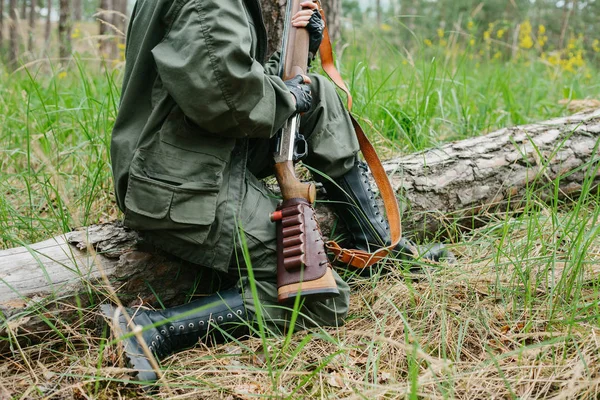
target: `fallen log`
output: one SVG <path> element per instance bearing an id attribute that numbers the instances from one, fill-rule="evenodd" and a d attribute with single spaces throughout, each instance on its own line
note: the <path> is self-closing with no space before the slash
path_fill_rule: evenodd
<path id="1" fill-rule="evenodd" d="M 421 236 L 431 236 L 460 225 L 468 230 L 477 218 L 509 209 L 518 210 L 523 207 L 523 200 L 528 192 L 545 201 L 554 197 L 555 189 L 561 199 L 576 199 L 585 183 L 590 188 L 597 187 L 600 180 L 599 162 L 600 156 L 600 110 L 528 125 L 507 128 L 482 136 L 450 143 L 435 149 L 428 150 L 387 161 L 385 167 L 399 196 L 404 212 L 403 226 L 406 233 Z"/>
<path id="2" fill-rule="evenodd" d="M 539 197 L 553 196 L 557 187 L 563 197 L 575 197 L 586 180 L 588 185 L 597 186 L 600 176 L 598 171 L 600 127 L 600 111 L 556 119 L 540 123 L 505 129 L 483 136 L 451 143 L 438 148 L 387 161 L 385 165 L 403 205 L 405 230 L 433 234 L 448 224 L 494 210 L 517 206 L 527 191 L 534 189 Z M 26 332 L 38 339 L 51 328 L 47 321 L 66 320 L 77 316 L 76 307 L 90 305 L 107 298 L 103 274 L 117 290 L 121 300 L 127 305 L 141 301 L 152 304 L 178 304 L 196 292 L 210 293 L 215 287 L 198 288 L 206 283 L 213 284 L 215 279 L 206 279 L 207 270 L 180 261 L 155 251 L 149 251 L 140 245 L 137 234 L 116 223 L 88 227 L 36 244 L 0 251 L 0 336 L 13 339 L 18 332 Z M 318 211 L 324 232 L 328 232 L 333 220 L 332 211 L 320 204 Z M 9 340 L 1 340 L 5 347 Z"/>

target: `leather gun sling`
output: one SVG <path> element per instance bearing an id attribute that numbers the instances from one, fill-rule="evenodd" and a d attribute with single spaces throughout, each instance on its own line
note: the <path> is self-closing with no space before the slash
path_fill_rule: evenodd
<path id="1" fill-rule="evenodd" d="M 352 97 L 339 72 L 336 68 L 334 62 L 330 36 L 328 30 L 323 9 L 320 1 L 316 0 L 325 25 L 322 42 L 319 51 L 323 69 L 329 77 L 347 96 L 347 106 L 362 153 L 373 175 L 376 184 L 382 197 L 390 229 L 391 242 L 389 246 L 383 247 L 372 253 L 356 249 L 344 249 L 335 241 L 327 242 L 327 248 L 334 253 L 336 259 L 346 264 L 361 269 L 371 266 L 386 257 L 399 242 L 402 236 L 401 225 L 401 220 L 397 198 L 380 160 L 373 146 L 369 141 L 362 128 L 352 114 Z"/>

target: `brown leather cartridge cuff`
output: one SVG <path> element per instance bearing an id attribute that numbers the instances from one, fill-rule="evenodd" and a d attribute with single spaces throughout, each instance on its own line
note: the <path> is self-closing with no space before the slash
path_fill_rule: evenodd
<path id="1" fill-rule="evenodd" d="M 323 277 L 330 266 L 321 232 L 317 224 L 314 210 L 309 202 L 300 198 L 285 200 L 278 208 L 277 229 L 277 239 L 278 287 L 301 282 L 309 282 Z"/>

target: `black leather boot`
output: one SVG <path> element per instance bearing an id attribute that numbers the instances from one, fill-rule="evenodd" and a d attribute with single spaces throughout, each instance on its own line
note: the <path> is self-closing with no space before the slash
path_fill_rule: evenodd
<path id="1" fill-rule="evenodd" d="M 331 180 L 320 178 L 337 215 L 343 220 L 351 235 L 352 244 L 358 249 L 371 252 L 390 243 L 390 233 L 388 224 L 384 214 L 377 204 L 373 190 L 369 181 L 368 166 L 363 161 L 357 161 L 352 169 L 341 177 Z M 422 258 L 435 261 L 443 261 L 454 262 L 455 258 L 451 252 L 447 250 L 443 244 L 439 243 L 419 246 L 403 237 L 396 247 L 393 257 L 405 260 L 416 260 Z"/>
<path id="2" fill-rule="evenodd" d="M 119 308 L 109 304 L 104 304 L 99 307 L 105 320 L 109 322 L 109 327 L 118 327 L 121 335 L 129 336 L 119 341 L 129 366 L 134 370 L 134 380 L 153 382 L 157 380 L 157 376 L 135 335 L 131 335 L 132 329 L 136 326 L 141 326 L 143 330 L 141 334 L 149 349 L 154 355 L 159 360 L 169 355 L 193 346 L 201 339 L 212 339 L 216 341 L 222 341 L 228 335 L 239 338 L 248 334 L 248 322 L 250 318 L 248 312 L 244 306 L 243 300 L 237 289 L 231 289 L 179 306 L 167 309 L 153 311 L 127 308 L 127 313 L 132 320 L 129 324 Z M 113 336 L 117 336 L 113 328 Z"/>

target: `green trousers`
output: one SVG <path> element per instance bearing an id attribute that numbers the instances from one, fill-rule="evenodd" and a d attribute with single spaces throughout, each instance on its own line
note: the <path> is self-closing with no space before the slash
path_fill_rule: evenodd
<path id="1" fill-rule="evenodd" d="M 272 175 L 272 148 L 267 140 L 256 140 L 251 143 L 244 199 L 240 218 L 252 269 L 255 280 L 255 286 L 262 312 L 269 327 L 280 331 L 288 328 L 290 309 L 277 304 L 277 278 L 276 233 L 275 224 L 270 221 L 270 214 L 277 208 L 278 200 L 257 178 Z M 304 161 L 305 164 L 332 177 L 339 177 L 353 167 L 359 147 L 350 119 L 333 85 L 322 76 L 311 75 L 312 83 L 313 106 L 310 111 L 302 116 L 301 133 L 307 138 L 309 154 Z M 334 275 L 340 292 L 339 296 L 332 299 L 304 304 L 300 311 L 295 328 L 302 329 L 317 326 L 340 326 L 347 314 L 349 302 L 349 287 L 334 270 Z M 236 255 L 230 269 L 230 274 L 239 274 L 240 281 L 247 307 L 254 312 L 259 305 L 255 303 L 248 276 L 249 265 L 244 264 L 242 255 L 243 247 L 239 242 L 235 249 Z"/>

